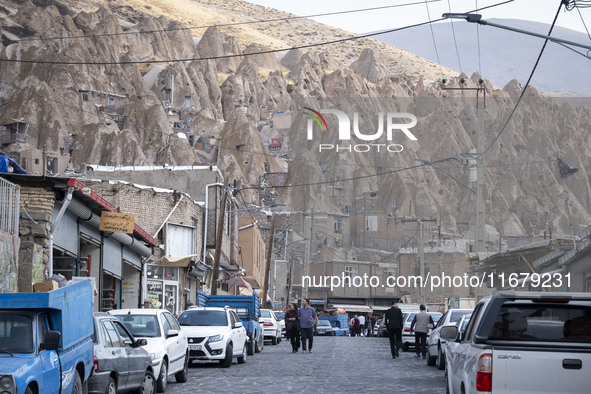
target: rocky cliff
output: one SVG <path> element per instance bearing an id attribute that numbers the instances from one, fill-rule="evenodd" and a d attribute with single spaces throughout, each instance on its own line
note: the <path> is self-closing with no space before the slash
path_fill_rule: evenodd
<path id="1" fill-rule="evenodd" d="M 287 184 L 292 186 L 279 197 L 294 209 L 339 212 L 367 193 L 377 196 L 376 212 L 439 218 L 444 231 L 459 232 L 459 224 L 473 221 L 473 197 L 468 184 L 469 163 L 461 155 L 475 146 L 477 120 L 475 90 L 486 91 L 485 146 L 492 144 L 485 157 L 487 223 L 505 235 L 531 235 L 552 227 L 555 234 L 571 234 L 555 160 L 556 153 L 582 170 L 566 182 L 574 231 L 590 222 L 591 190 L 588 173 L 591 142 L 587 132 L 591 119 L 589 108 L 560 105 L 531 88 L 504 130 L 499 133 L 521 89 L 516 81 L 499 90 L 476 75 L 467 77 L 380 42 L 363 39 L 299 49 L 288 48 L 353 37 L 348 33 L 302 19 L 239 24 L 289 15 L 238 1 L 138 1 L 20 1 L 0 0 L 0 26 L 3 35 L 0 50 L 0 124 L 10 124 L 17 120 L 26 124 L 26 132 L 2 148 L 5 152 L 50 151 L 82 173 L 86 164 L 119 165 L 164 165 L 219 164 L 229 182 L 235 180 L 244 186 L 257 186 L 268 173 L 287 173 Z M 395 154 L 385 151 L 363 154 L 313 151 L 303 134 L 288 132 L 289 123 L 281 125 L 279 114 L 287 114 L 295 121 L 302 113 L 297 100 L 315 100 L 328 98 L 360 101 L 374 110 L 408 112 L 416 115 L 418 140 L 404 144 L 404 151 Z M 256 192 L 246 193 L 247 202 L 257 202 Z M 415 159 L 436 161 L 438 169 Z"/>

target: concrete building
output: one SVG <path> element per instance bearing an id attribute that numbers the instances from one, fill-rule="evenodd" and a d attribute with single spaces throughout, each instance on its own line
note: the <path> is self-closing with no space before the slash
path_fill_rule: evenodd
<path id="1" fill-rule="evenodd" d="M 240 252 L 239 259 L 241 267 L 246 270 L 246 274 L 244 278 L 254 289 L 263 287 L 266 252 L 266 245 L 257 224 L 251 216 L 241 216 L 239 219 L 239 242 Z"/>
<path id="2" fill-rule="evenodd" d="M 182 312 L 188 303 L 196 304 L 196 294 L 198 289 L 205 285 L 205 277 L 210 267 L 202 263 L 203 231 L 203 204 L 193 201 L 188 194 L 169 189 L 134 184 L 123 181 L 89 181 L 85 183 L 106 198 L 110 203 L 124 211 L 135 215 L 135 220 L 156 240 L 158 248 L 154 248 L 153 258 L 145 264 L 143 298 L 150 307 L 165 307 L 175 313 Z M 128 296 L 132 296 L 133 283 L 126 283 Z"/>
<path id="3" fill-rule="evenodd" d="M 31 292 L 33 283 L 40 282 L 59 274 L 69 280 L 77 277 L 94 278 L 96 289 L 94 307 L 97 312 L 124 307 L 137 307 L 142 303 L 141 292 L 142 266 L 152 254 L 152 249 L 157 242 L 141 227 L 134 223 L 130 234 L 121 232 L 100 230 L 102 212 L 117 212 L 116 208 L 100 195 L 76 179 L 68 178 L 5 174 L 5 178 L 20 186 L 20 221 L 19 226 L 20 246 L 18 260 L 18 292 Z M 127 290 L 133 294 L 126 294 Z"/>

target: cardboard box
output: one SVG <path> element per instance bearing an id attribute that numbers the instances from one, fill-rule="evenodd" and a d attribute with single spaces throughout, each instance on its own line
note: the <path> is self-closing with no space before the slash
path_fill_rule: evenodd
<path id="1" fill-rule="evenodd" d="M 59 287 L 58 283 L 56 281 L 52 280 L 48 280 L 48 281 L 37 283 L 33 285 L 33 289 L 35 293 L 42 292 L 47 292 L 58 289 Z"/>

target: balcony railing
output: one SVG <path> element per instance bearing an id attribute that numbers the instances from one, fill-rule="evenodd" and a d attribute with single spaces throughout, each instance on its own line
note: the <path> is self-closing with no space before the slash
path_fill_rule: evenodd
<path id="1" fill-rule="evenodd" d="M 19 210 L 20 190 L 20 186 L 14 184 L 0 177 L 0 231 L 17 235 L 19 230 Z"/>

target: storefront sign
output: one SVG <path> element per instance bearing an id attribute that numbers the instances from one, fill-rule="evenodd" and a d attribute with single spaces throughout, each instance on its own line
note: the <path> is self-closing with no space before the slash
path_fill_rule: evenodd
<path id="1" fill-rule="evenodd" d="M 101 218 L 99 230 L 107 232 L 116 232 L 132 234 L 134 229 L 134 215 L 132 214 L 120 213 L 116 212 L 102 211 L 101 214 Z"/>

